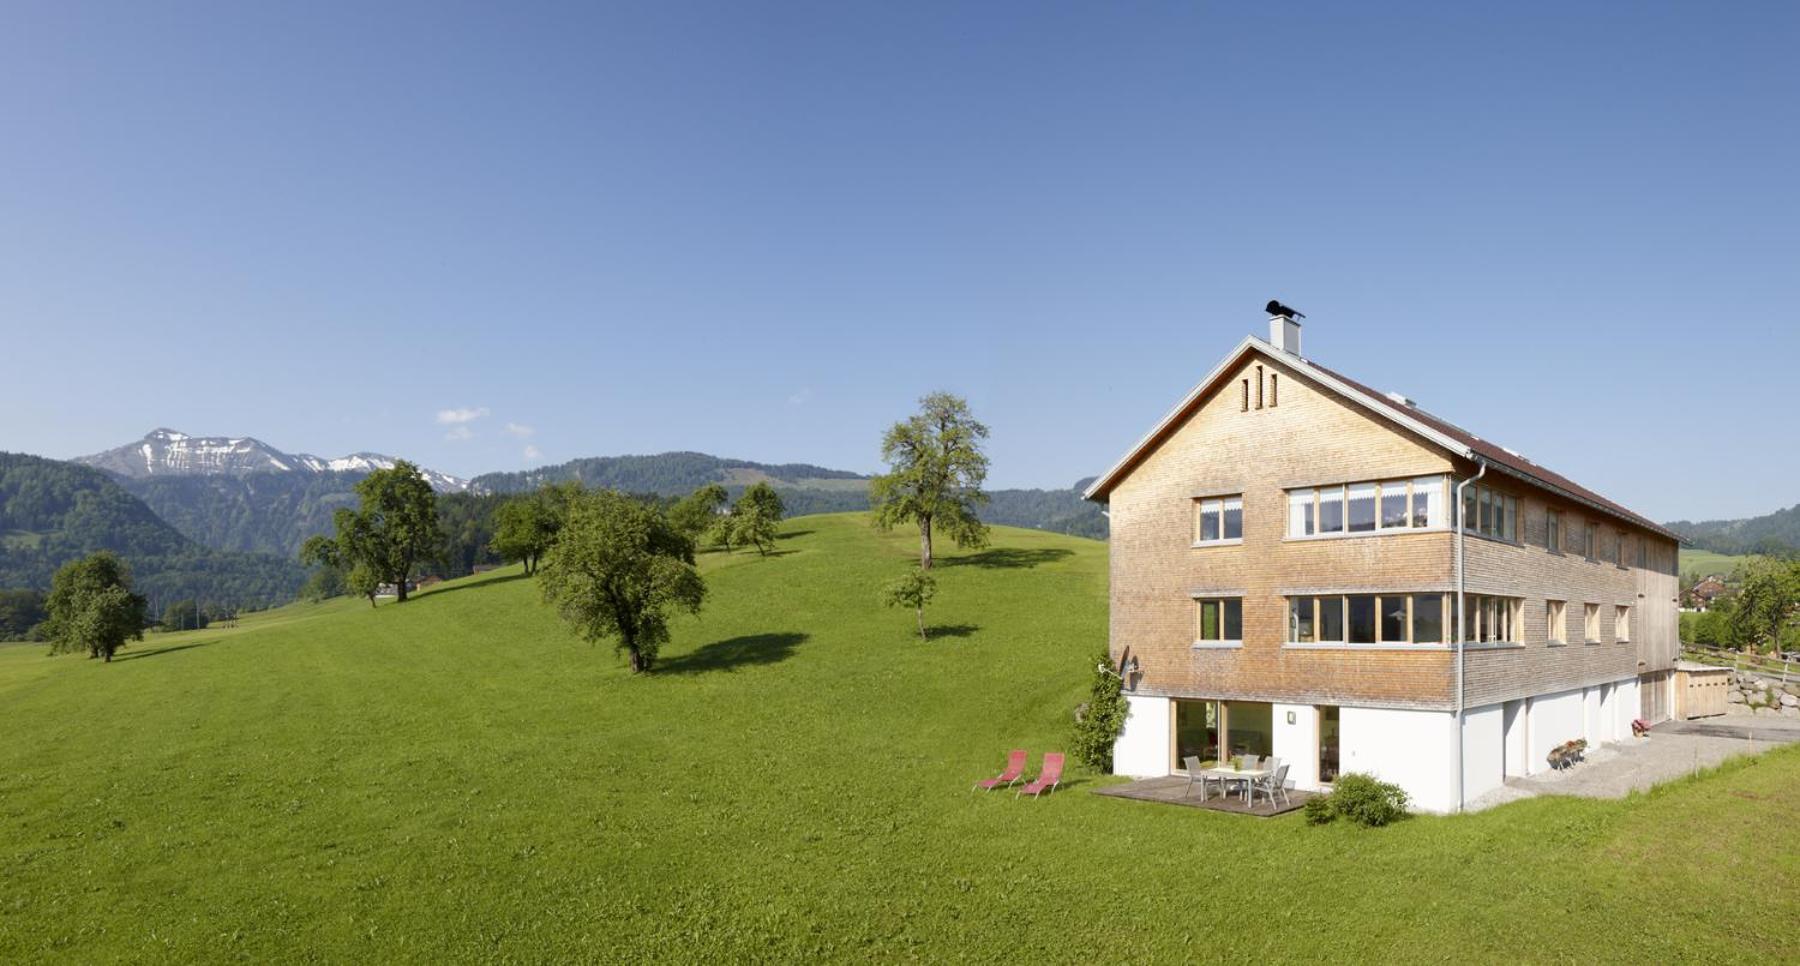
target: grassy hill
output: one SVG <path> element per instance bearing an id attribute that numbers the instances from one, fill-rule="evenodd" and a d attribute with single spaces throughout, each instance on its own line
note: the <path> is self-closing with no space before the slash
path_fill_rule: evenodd
<path id="1" fill-rule="evenodd" d="M 112 665 L 43 656 L 41 646 L 0 648 L 0 699 L 8 729 L 0 750 L 0 961 L 315 959 L 343 961 L 1053 958 L 1115 960 L 1228 958 L 1439 959 L 1769 960 L 1789 954 L 1800 854 L 1772 846 L 1795 822 L 1800 749 L 1776 753 L 1624 803 L 1536 799 L 1475 816 L 1415 819 L 1381 831 L 1306 827 L 1297 816 L 1263 820 L 1090 796 L 1094 775 L 1042 802 L 968 793 L 969 782 L 998 769 L 1006 748 L 1059 749 L 1105 633 L 1105 545 L 1041 532 L 998 529 L 993 550 L 947 558 L 929 646 L 911 636 L 911 616 L 879 607 L 876 587 L 906 566 L 915 537 L 874 534 L 858 515 L 791 520 L 778 557 L 705 557 L 712 598 L 700 619 L 683 619 L 656 675 L 633 679 L 609 651 L 574 642 L 516 571 L 443 584 L 405 605 L 294 605 L 227 628 L 135 644 Z"/>
<path id="2" fill-rule="evenodd" d="M 1715 574 L 1729 576 L 1739 567 L 1756 559 L 1756 555 L 1735 555 L 1719 553 L 1711 550 L 1684 547 L 1679 550 L 1678 561 L 1679 573 L 1697 572 L 1703 576 Z"/>

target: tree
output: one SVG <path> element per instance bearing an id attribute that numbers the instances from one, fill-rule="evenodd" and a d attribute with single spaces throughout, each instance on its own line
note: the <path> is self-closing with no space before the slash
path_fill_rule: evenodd
<path id="1" fill-rule="evenodd" d="M 729 498 L 726 490 L 721 484 L 711 483 L 698 488 L 675 504 L 669 511 L 669 518 L 672 525 L 697 546 L 716 525 Z"/>
<path id="2" fill-rule="evenodd" d="M 988 434 L 987 427 L 974 419 L 964 399 L 939 391 L 920 399 L 920 413 L 891 427 L 884 435 L 881 454 L 892 470 L 871 480 L 870 491 L 877 526 L 885 530 L 901 523 L 914 522 L 919 526 L 921 543 L 920 568 L 930 570 L 932 563 L 933 526 L 945 530 L 961 548 L 978 548 L 987 544 L 987 527 L 976 517 L 976 509 L 989 499 L 982 489 L 989 463 L 981 447 Z"/>
<path id="3" fill-rule="evenodd" d="M 503 560 L 523 562 L 526 575 L 535 573 L 542 557 L 556 541 L 561 522 L 551 501 L 541 494 L 509 500 L 495 513 L 495 530 L 490 546 Z"/>
<path id="4" fill-rule="evenodd" d="M 929 642 L 923 615 L 925 606 L 935 597 L 936 587 L 935 579 L 922 569 L 911 569 L 906 575 L 891 582 L 884 587 L 883 599 L 888 607 L 907 607 L 915 610 L 921 641 Z"/>
<path id="5" fill-rule="evenodd" d="M 736 502 L 730 515 L 730 526 L 735 543 L 753 545 L 761 555 L 766 555 L 773 547 L 785 507 L 779 494 L 767 482 L 759 482 L 747 489 Z"/>
<path id="6" fill-rule="evenodd" d="M 1102 773 L 1111 772 L 1114 745 L 1127 717 L 1128 707 L 1122 692 L 1123 680 L 1120 672 L 1115 669 L 1109 653 L 1103 650 L 1100 654 L 1092 677 L 1089 700 L 1076 711 L 1072 744 L 1078 758 Z"/>
<path id="7" fill-rule="evenodd" d="M 36 639 L 34 633 L 47 616 L 44 595 L 34 590 L 19 589 L 15 590 L 0 590 L 0 641 Z"/>
<path id="8" fill-rule="evenodd" d="M 694 564 L 693 545 L 659 509 L 612 491 L 600 490 L 576 499 L 556 544 L 546 553 L 539 577 L 542 594 L 583 639 L 592 643 L 615 638 L 615 649 L 625 651 L 634 674 L 650 670 L 662 644 L 668 640 L 668 613 L 676 608 L 697 614 L 705 597 L 705 586 Z"/>
<path id="9" fill-rule="evenodd" d="M 1746 568 L 1741 584 L 1734 595 L 1727 619 L 1732 636 L 1743 646 L 1751 648 L 1765 641 L 1771 649 L 1780 649 L 1783 630 L 1795 617 L 1800 607 L 1800 564 L 1763 559 Z"/>
<path id="10" fill-rule="evenodd" d="M 49 616 L 46 631 L 52 643 L 52 653 L 87 652 L 90 658 L 98 657 L 109 663 L 115 653 L 129 639 L 141 640 L 146 620 L 147 603 L 144 597 L 132 593 L 130 573 L 126 565 L 110 552 L 102 551 L 65 565 L 55 573 L 47 603 Z"/>
<path id="11" fill-rule="evenodd" d="M 165 608 L 160 622 L 164 630 L 173 631 L 204 629 L 208 623 L 207 616 L 202 613 L 197 601 L 189 598 L 172 602 Z"/>
<path id="12" fill-rule="evenodd" d="M 311 538 L 302 547 L 301 560 L 334 567 L 346 573 L 353 591 L 361 593 L 369 579 L 394 585 L 398 603 L 408 600 L 408 582 L 420 561 L 428 560 L 441 544 L 433 490 L 414 464 L 401 459 L 390 469 L 375 471 L 355 485 L 361 502 L 358 509 L 340 508 L 334 516 L 335 539 Z M 374 597 L 373 588 L 368 588 L 371 603 Z"/>

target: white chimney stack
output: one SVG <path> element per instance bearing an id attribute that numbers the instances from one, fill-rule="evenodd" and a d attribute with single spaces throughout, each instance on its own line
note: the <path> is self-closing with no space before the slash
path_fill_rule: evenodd
<path id="1" fill-rule="evenodd" d="M 1270 334 L 1269 341 L 1277 350 L 1299 357 L 1301 353 L 1301 324 L 1289 316 L 1273 315 L 1269 318 Z"/>

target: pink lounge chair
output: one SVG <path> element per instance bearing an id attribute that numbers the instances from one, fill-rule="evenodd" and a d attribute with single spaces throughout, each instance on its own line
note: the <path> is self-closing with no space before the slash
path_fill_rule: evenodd
<path id="1" fill-rule="evenodd" d="M 1002 785 L 1011 786 L 1022 778 L 1026 767 L 1028 756 L 1025 749 L 1014 749 L 1009 752 L 1007 764 L 1004 771 L 994 778 L 978 781 L 972 789 L 991 790 Z"/>
<path id="2" fill-rule="evenodd" d="M 1048 753 L 1044 755 L 1040 773 L 1037 778 L 1021 788 L 1016 796 L 1030 793 L 1035 799 L 1042 793 L 1047 790 L 1054 791 L 1059 785 L 1065 757 L 1062 753 Z"/>

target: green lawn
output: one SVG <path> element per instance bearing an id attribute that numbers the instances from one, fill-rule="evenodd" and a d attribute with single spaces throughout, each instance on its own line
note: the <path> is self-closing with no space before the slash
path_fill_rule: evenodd
<path id="1" fill-rule="evenodd" d="M 1679 573 L 1697 572 L 1703 576 L 1715 574 L 1730 576 L 1736 568 L 1754 560 L 1756 555 L 1728 555 L 1706 550 L 1683 547 L 1679 550 L 1678 559 Z"/>
<path id="2" fill-rule="evenodd" d="M 0 962 L 592 960 L 1006 958 L 1192 961 L 1217 959 L 1767 961 L 1792 957 L 1799 893 L 1800 747 L 1623 802 L 1536 799 L 1470 817 L 1413 819 L 1384 830 L 1305 826 L 1297 815 L 1264 820 L 1091 796 L 1094 776 L 1042 802 L 968 793 L 969 782 L 999 768 L 1006 747 L 1059 748 L 1105 632 L 1105 545 L 1032 531 L 997 529 L 994 550 L 945 560 L 931 645 L 910 636 L 912 616 L 879 607 L 877 587 L 904 567 L 917 535 L 880 536 L 850 515 L 791 520 L 778 557 L 707 557 L 711 601 L 700 620 L 683 620 L 658 674 L 634 680 L 609 650 L 573 642 L 517 572 L 444 585 L 405 605 L 346 602 L 281 609 L 231 629 L 165 637 L 130 648 L 113 665 L 43 656 L 41 646 L 0 648 Z"/>

